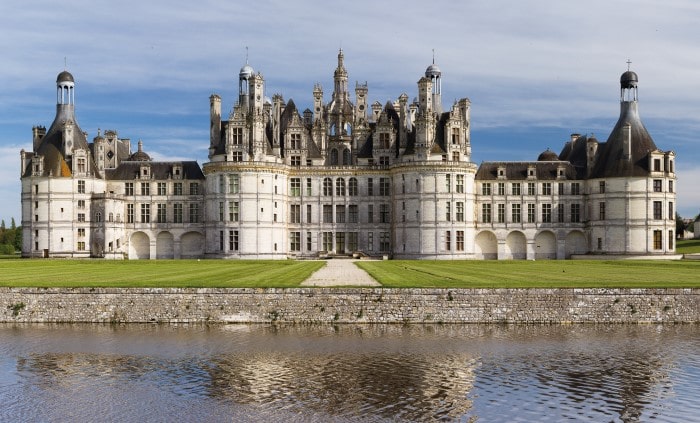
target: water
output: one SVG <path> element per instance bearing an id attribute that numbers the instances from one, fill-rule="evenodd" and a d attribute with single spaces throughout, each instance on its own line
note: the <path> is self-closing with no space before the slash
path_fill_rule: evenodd
<path id="1" fill-rule="evenodd" d="M 558 422 L 562 421 L 629 422 L 700 422 L 700 325 L 624 325 L 516 326 L 478 325 L 410 326 L 388 325 L 360 326 L 288 326 L 244 325 L 208 326 L 134 325 L 0 325 L 0 421 L 52 422 L 83 421 L 215 422 L 268 421 L 294 422 L 371 421 Z"/>

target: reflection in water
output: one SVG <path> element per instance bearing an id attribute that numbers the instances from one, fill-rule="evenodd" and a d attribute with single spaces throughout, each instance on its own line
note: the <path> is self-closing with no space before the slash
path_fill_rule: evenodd
<path id="1" fill-rule="evenodd" d="M 507 326 L 485 325 L 409 326 L 387 325 L 359 326 L 268 326 L 256 325 L 200 326 L 0 325 L 0 420 L 58 421 L 75 420 L 135 421 L 249 421 L 253 420 L 326 421 L 383 421 L 468 420 L 490 421 L 581 420 L 637 422 L 654 418 L 659 421 L 689 420 L 700 411 L 694 400 L 700 392 L 697 326 Z"/>

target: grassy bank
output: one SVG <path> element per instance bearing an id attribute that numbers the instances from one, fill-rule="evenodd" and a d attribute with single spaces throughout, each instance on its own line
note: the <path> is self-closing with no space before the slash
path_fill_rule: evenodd
<path id="1" fill-rule="evenodd" d="M 668 288 L 694 287 L 700 288 L 700 262 L 682 261 L 575 261 L 565 260 L 517 261 L 423 261 L 392 260 L 388 261 L 365 261 L 357 263 L 385 287 L 498 288 Z"/>
<path id="2" fill-rule="evenodd" d="M 676 250 L 678 254 L 687 254 L 700 253 L 700 239 L 691 239 L 687 240 L 679 240 L 676 246 Z"/>
<path id="3" fill-rule="evenodd" d="M 323 266 L 324 262 L 308 261 L 289 261 L 277 260 L 273 261 L 189 260 L 149 260 L 127 261 L 87 260 L 1 260 L 0 265 L 0 286 L 19 287 L 296 287 L 316 270 Z"/>

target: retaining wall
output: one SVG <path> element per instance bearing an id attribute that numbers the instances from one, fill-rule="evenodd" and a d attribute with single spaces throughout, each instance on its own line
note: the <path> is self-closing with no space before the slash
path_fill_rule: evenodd
<path id="1" fill-rule="evenodd" d="M 25 322 L 160 323 L 262 323 L 266 322 L 297 323 L 641 323 L 664 322 L 700 322 L 700 289 L 386 289 L 380 288 L 346 289 L 322 288 L 257 289 L 103 288 L 46 289 L 36 288 L 0 288 L 0 322 Z"/>

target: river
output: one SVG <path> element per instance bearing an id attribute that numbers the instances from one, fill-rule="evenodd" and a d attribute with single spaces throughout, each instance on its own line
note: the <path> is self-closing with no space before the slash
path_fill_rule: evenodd
<path id="1" fill-rule="evenodd" d="M 47 422 L 176 422 L 306 421 L 313 422 L 477 421 L 482 422 L 585 421 L 608 422 L 684 422 L 700 420 L 700 326 L 696 325 L 300 325 L 158 325 L 0 324 L 0 421 Z"/>

